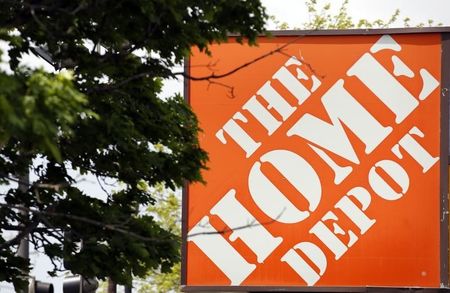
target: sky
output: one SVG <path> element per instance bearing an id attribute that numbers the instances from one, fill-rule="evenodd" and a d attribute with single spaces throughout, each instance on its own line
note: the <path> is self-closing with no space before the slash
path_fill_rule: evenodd
<path id="1" fill-rule="evenodd" d="M 393 27 L 402 27 L 404 17 L 410 17 L 412 27 L 422 22 L 426 24 L 430 18 L 436 23 L 442 23 L 443 26 L 450 26 L 450 0 L 350 0 L 348 6 L 348 12 L 354 21 L 365 19 L 372 21 L 378 19 L 387 20 L 394 13 L 396 9 L 400 10 L 399 20 L 395 23 Z M 304 1 L 294 0 L 262 0 L 263 5 L 265 5 L 269 15 L 273 15 L 278 21 L 287 23 L 290 28 L 300 27 L 309 20 L 309 16 Z M 42 256 L 32 253 L 32 261 L 35 265 L 35 269 L 32 272 L 38 280 L 52 282 L 55 286 L 55 292 L 58 293 L 62 292 L 62 278 L 51 278 L 47 275 L 46 271 L 50 269 L 50 263 Z M 175 92 L 182 92 L 182 81 L 173 80 L 166 82 L 163 91 L 163 96 L 168 96 Z M 33 56 L 25 56 L 23 62 L 34 67 L 44 67 L 48 70 L 52 70 L 48 63 Z M 336 11 L 341 5 L 342 1 L 338 0 L 328 0 L 330 1 L 317 0 L 319 9 L 328 3 L 331 3 L 331 11 Z M 0 293 L 4 293 L 15 292 L 10 285 L 4 283 L 0 283 Z M 88 180 L 84 183 L 86 188 L 92 192 L 95 190 L 96 182 Z M 274 23 L 269 23 L 267 29 L 275 29 Z M 0 44 L 0 49 L 5 49 L 5 44 Z M 0 63 L 0 69 L 5 69 Z"/>
<path id="2" fill-rule="evenodd" d="M 398 21 L 393 25 L 396 27 L 402 27 L 404 18 L 409 16 L 412 25 L 418 24 L 422 22 L 426 24 L 430 18 L 436 23 L 441 23 L 445 26 L 450 26 L 450 16 L 448 12 L 450 9 L 450 1 L 446 0 L 349 0 L 348 9 L 349 14 L 355 22 L 361 19 L 374 20 L 379 19 L 386 20 L 390 18 L 397 8 L 401 11 Z M 273 15 L 281 22 L 287 22 L 290 27 L 300 27 L 309 20 L 309 15 L 304 1 L 294 0 L 261 0 L 265 6 L 269 15 Z M 322 7 L 326 4 L 330 2 L 332 11 L 337 11 L 342 4 L 342 0 L 317 0 L 318 7 Z M 272 26 L 271 29 L 276 28 Z"/>

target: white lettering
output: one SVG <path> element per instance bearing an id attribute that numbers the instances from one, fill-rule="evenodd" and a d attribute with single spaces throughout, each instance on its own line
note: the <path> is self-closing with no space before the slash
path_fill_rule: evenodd
<path id="1" fill-rule="evenodd" d="M 224 144 L 228 143 L 227 142 L 224 136 L 224 131 L 243 149 L 246 154 L 246 158 L 249 158 L 261 145 L 261 143 L 255 141 L 249 136 L 247 132 L 244 131 L 234 119 L 239 120 L 243 122 L 247 122 L 247 119 L 238 111 L 233 117 L 233 118 L 226 122 L 222 129 L 221 129 L 216 133 L 216 137 Z"/>
<path id="2" fill-rule="evenodd" d="M 265 127 L 268 132 L 269 137 L 273 132 L 281 126 L 281 122 L 276 119 L 257 99 L 256 96 L 252 96 L 243 106 L 243 109 L 248 111 Z"/>
<path id="3" fill-rule="evenodd" d="M 269 109 L 274 108 L 281 116 L 284 121 L 292 115 L 295 111 L 295 107 L 293 107 L 274 89 L 271 85 L 270 81 L 268 81 L 258 90 L 257 94 L 261 96 L 265 100 L 267 101 Z"/>
<path id="4" fill-rule="evenodd" d="M 355 187 L 346 193 L 349 195 L 343 197 L 336 203 L 335 207 L 341 210 L 354 224 L 358 226 L 362 235 L 366 233 L 372 225 L 376 224 L 376 220 L 368 218 L 366 214 L 362 213 L 369 207 L 371 201 L 371 197 L 369 193 L 365 188 L 359 187 Z M 348 196 L 351 196 L 358 200 L 361 203 L 362 207 L 361 209 L 357 206 L 354 203 Z"/>
<path id="5" fill-rule="evenodd" d="M 433 166 L 439 161 L 439 156 L 434 157 L 418 143 L 416 139 L 411 135 L 414 135 L 423 138 L 425 134 L 421 130 L 416 127 L 412 127 L 409 133 L 402 137 L 397 145 L 396 145 L 391 149 L 398 158 L 402 159 L 402 155 L 399 147 L 400 145 L 422 168 L 422 172 L 425 173 Z"/>
<path id="6" fill-rule="evenodd" d="M 255 162 L 250 171 L 248 182 L 250 193 L 255 202 L 264 213 L 275 220 L 284 223 L 297 223 L 307 218 L 311 212 L 315 210 L 320 202 L 322 189 L 319 177 L 316 172 L 308 162 L 301 157 L 294 153 L 286 150 L 274 150 L 265 154 L 260 158 L 260 162 Z M 297 209 L 273 183 L 261 172 L 261 162 L 266 162 L 270 163 L 305 197 L 309 204 L 309 208 L 304 211 Z"/>
<path id="7" fill-rule="evenodd" d="M 266 258 L 273 252 L 278 245 L 280 245 L 283 239 L 280 237 L 273 237 L 267 229 L 250 214 L 250 212 L 235 198 L 236 191 L 232 188 L 211 210 L 211 214 L 216 215 L 221 218 L 228 227 L 233 230 L 230 236 L 230 240 L 234 241 L 239 238 L 256 254 L 258 263 L 263 263 Z"/>
<path id="8" fill-rule="evenodd" d="M 397 200 L 402 197 L 407 191 L 409 187 L 409 177 L 407 173 L 404 168 L 397 163 L 391 160 L 383 160 L 378 162 L 370 169 L 369 174 L 369 183 L 372 188 L 381 198 L 392 201 L 393 200 Z M 396 184 L 398 184 L 401 189 L 401 192 L 396 192 L 377 172 L 377 167 L 381 169 L 394 180 Z"/>
<path id="9" fill-rule="evenodd" d="M 410 93 L 369 53 L 365 53 L 347 72 L 347 76 L 355 76 L 373 92 L 396 116 L 395 121 L 397 124 L 401 122 L 417 107 L 419 103 L 411 93 Z"/>
<path id="10" fill-rule="evenodd" d="M 243 281 L 256 269 L 256 265 L 248 263 L 221 235 L 214 227 L 212 227 L 207 216 L 205 216 L 197 225 L 192 228 L 188 234 L 187 240 L 194 243 L 230 280 L 232 285 L 239 285 Z"/>
<path id="11" fill-rule="evenodd" d="M 287 133 L 288 136 L 296 135 L 304 138 L 323 148 L 336 154 L 356 164 L 359 164 L 359 160 L 342 126 L 341 121 L 365 144 L 367 154 L 373 151 L 389 134 L 393 129 L 390 127 L 384 127 L 360 104 L 355 99 L 343 86 L 344 82 L 341 78 L 322 97 L 322 101 L 332 123 L 328 123 L 310 114 L 303 115 L 293 126 Z"/>
<path id="12" fill-rule="evenodd" d="M 309 287 L 315 284 L 325 272 L 327 265 L 327 260 L 325 255 L 319 247 L 312 243 L 308 242 L 302 242 L 297 244 L 284 255 L 281 259 L 281 261 L 285 262 L 306 282 Z M 319 270 L 317 273 L 294 249 L 296 249 L 304 253 Z"/>

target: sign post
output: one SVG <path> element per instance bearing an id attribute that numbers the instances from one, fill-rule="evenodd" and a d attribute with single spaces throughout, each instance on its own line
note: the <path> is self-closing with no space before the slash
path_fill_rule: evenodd
<path id="1" fill-rule="evenodd" d="M 183 199 L 183 270 L 182 283 L 184 291 L 365 291 L 369 288 L 422 288 L 433 290 L 448 288 L 448 134 L 449 130 L 448 107 L 450 80 L 450 28 L 274 32 L 272 37 L 261 37 L 257 47 L 241 46 L 233 38 L 227 43 L 210 46 L 211 55 L 195 52 L 186 65 L 186 73 L 193 78 L 186 80 L 186 96 L 198 118 L 202 132 L 199 137 L 201 146 L 209 153 L 209 169 L 202 173 L 206 184 L 192 184 L 185 188 Z"/>

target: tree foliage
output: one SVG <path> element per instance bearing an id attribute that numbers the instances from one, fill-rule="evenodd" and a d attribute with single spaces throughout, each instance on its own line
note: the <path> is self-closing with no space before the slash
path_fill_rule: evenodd
<path id="1" fill-rule="evenodd" d="M 310 21 L 304 24 L 304 29 L 340 29 L 363 28 L 386 28 L 392 25 L 398 18 L 400 13 L 400 9 L 396 9 L 389 19 L 385 20 L 379 19 L 372 21 L 365 19 L 354 20 L 348 11 L 348 6 L 349 0 L 344 0 L 338 10 L 334 15 L 331 11 L 331 3 L 328 3 L 321 7 L 318 5 L 317 0 L 307 0 L 305 4 L 310 15 Z"/>
<path id="2" fill-rule="evenodd" d="M 205 167 L 207 155 L 200 147 L 197 138 L 198 124 L 195 116 L 179 94 L 165 100 L 160 98 L 162 79 L 182 76 L 183 72 L 173 72 L 174 66 L 180 65 L 193 46 L 207 52 L 209 43 L 225 41 L 229 32 L 241 33 L 241 40 L 254 44 L 258 34 L 264 30 L 265 11 L 258 0 L 195 1 L 191 0 L 126 0 L 114 1 L 98 0 L 62 1 L 40 0 L 0 0 L 0 40 L 7 41 L 10 71 L 0 71 L 0 175 L 2 184 L 8 186 L 0 201 L 0 226 L 2 231 L 20 231 L 12 240 L 0 235 L 0 281 L 5 280 L 21 286 L 29 268 L 29 262 L 14 256 L 19 242 L 27 233 L 34 245 L 56 262 L 53 273 L 59 270 L 58 261 L 63 259 L 71 271 L 88 277 L 111 278 L 119 283 L 129 283 L 131 275 L 144 276 L 150 268 L 169 270 L 179 259 L 179 238 L 176 233 L 149 214 L 138 214 L 141 205 L 154 204 L 157 200 L 153 189 L 143 187 L 161 185 L 174 188 L 188 181 L 201 181 L 200 170 Z M 123 183 L 122 190 L 108 194 L 106 201 L 87 196 L 77 185 L 77 178 L 71 175 L 70 169 L 101 178 L 112 178 Z M 49 55 L 57 71 L 53 73 L 30 69 L 20 64 L 21 56 L 42 49 Z M 26 189 L 20 190 L 11 184 L 22 180 L 29 171 L 34 174 L 32 183 L 20 182 Z"/>
<path id="3" fill-rule="evenodd" d="M 321 6 L 318 0 L 306 0 L 305 3 L 309 16 L 309 20 L 300 27 L 295 27 L 292 29 L 306 29 L 310 30 L 321 29 L 344 29 L 373 28 L 388 28 L 402 20 L 401 26 L 406 27 L 410 27 L 412 26 L 410 17 L 405 17 L 401 19 L 400 10 L 396 9 L 387 20 L 379 18 L 374 20 L 362 19 L 355 20 L 348 11 L 349 0 L 343 0 L 336 11 L 333 10 L 332 2 L 327 2 Z M 282 22 L 272 15 L 270 18 L 275 25 L 277 29 L 284 30 L 291 28 L 289 24 L 285 22 Z M 442 25 L 442 23 L 435 23 L 431 18 L 425 23 L 414 24 L 413 26 L 420 27 L 437 25 L 438 26 Z"/>
<path id="4" fill-rule="evenodd" d="M 154 190 L 156 196 L 158 199 L 158 203 L 148 207 L 147 212 L 155 217 L 162 227 L 175 234 L 176 235 L 181 236 L 181 209 L 180 198 L 173 191 L 165 189 L 162 185 L 157 185 Z M 166 272 L 162 272 L 160 268 L 153 269 L 149 270 L 147 278 L 142 280 L 138 290 L 139 293 L 158 292 L 180 292 L 181 263 L 179 262 L 174 264 L 170 270 Z"/>

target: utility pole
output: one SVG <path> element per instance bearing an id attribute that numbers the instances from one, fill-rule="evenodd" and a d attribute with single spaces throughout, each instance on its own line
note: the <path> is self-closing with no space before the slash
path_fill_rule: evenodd
<path id="1" fill-rule="evenodd" d="M 110 277 L 108 280 L 108 288 L 107 292 L 110 293 L 117 293 L 117 285 Z"/>
<path id="2" fill-rule="evenodd" d="M 131 284 L 128 286 L 129 285 L 125 286 L 124 287 L 124 293 L 132 293 L 132 281 L 131 280 Z M 130 269 L 129 275 L 132 280 L 132 278 L 132 274 Z"/>
<path id="3" fill-rule="evenodd" d="M 20 241 L 20 242 L 16 255 L 23 258 L 28 260 L 29 258 L 29 236 L 27 233 Z M 19 175 L 18 178 L 19 182 L 18 183 L 18 190 L 21 192 L 25 192 L 28 190 L 29 184 L 29 171 L 27 170 L 24 175 Z M 28 212 L 24 210 L 21 210 L 20 213 L 22 216 L 27 217 L 29 216 Z M 18 290 L 16 289 L 17 292 L 22 293 L 26 293 L 28 292 L 28 288 L 26 289 Z"/>

